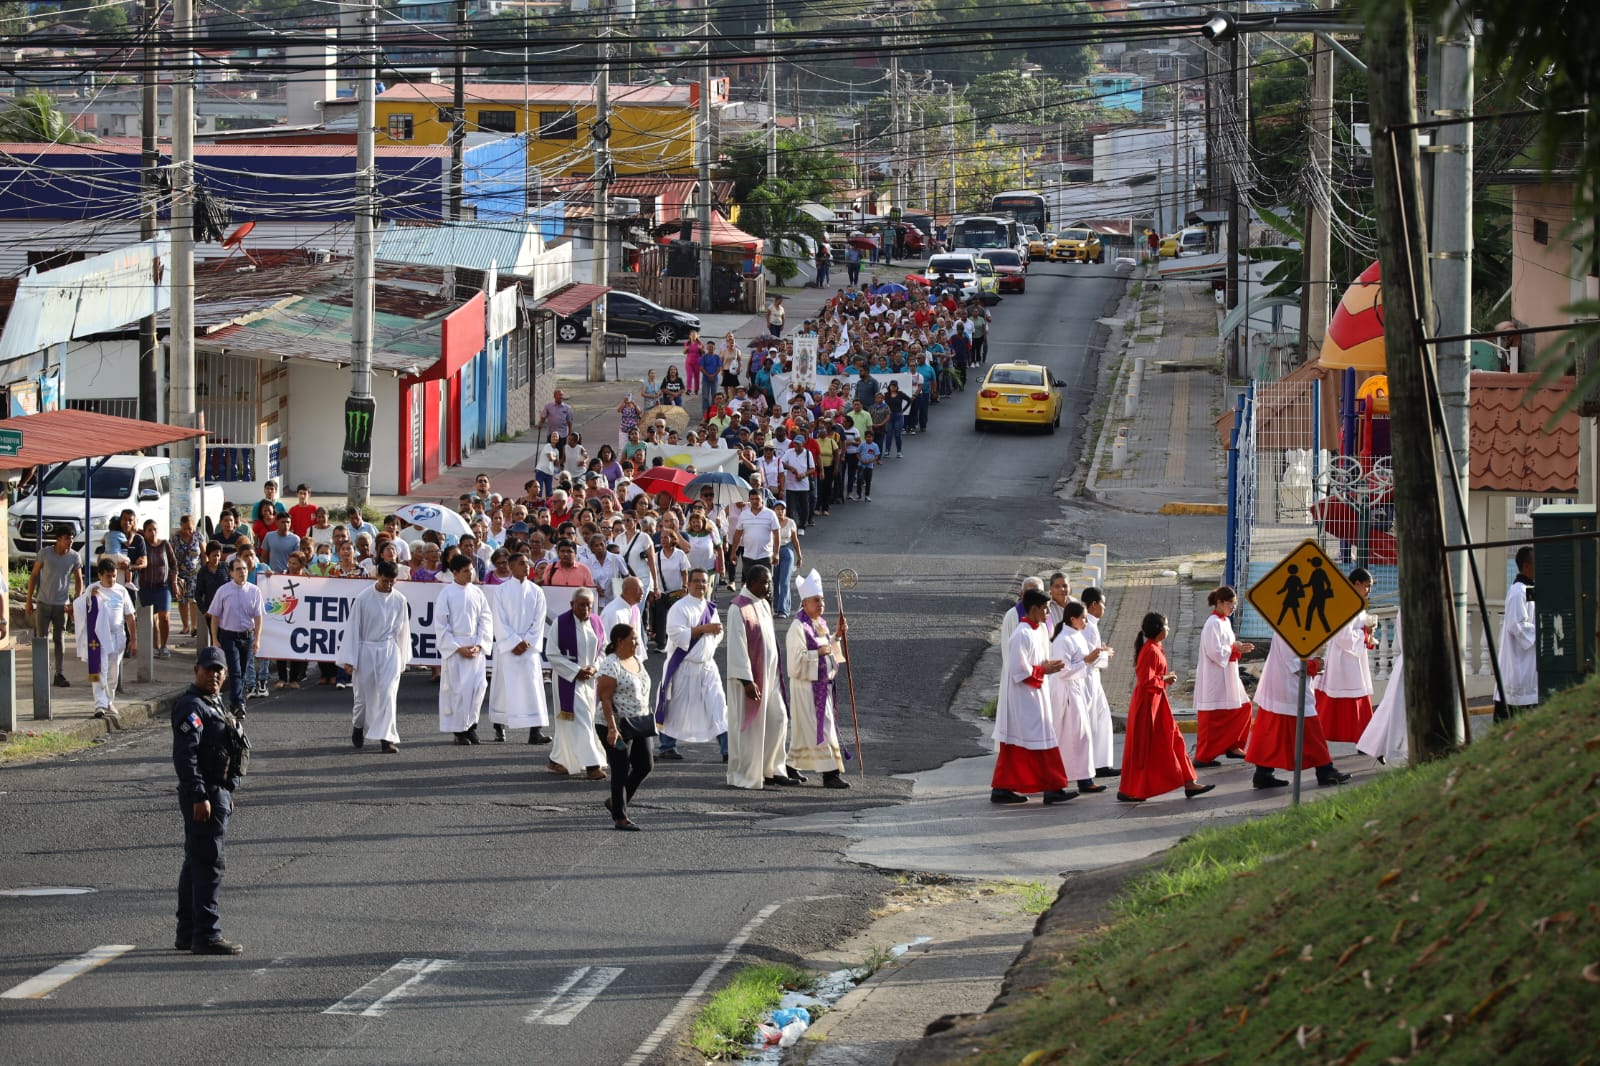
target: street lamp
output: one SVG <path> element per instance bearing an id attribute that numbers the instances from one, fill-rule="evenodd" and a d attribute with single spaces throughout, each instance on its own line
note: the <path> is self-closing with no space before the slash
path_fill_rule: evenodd
<path id="1" fill-rule="evenodd" d="M 1202 36 L 1209 41 L 1217 41 L 1224 42 L 1236 39 L 1238 35 L 1238 26 L 1236 20 L 1229 14 L 1222 12 L 1213 12 L 1207 16 L 1201 27 Z"/>

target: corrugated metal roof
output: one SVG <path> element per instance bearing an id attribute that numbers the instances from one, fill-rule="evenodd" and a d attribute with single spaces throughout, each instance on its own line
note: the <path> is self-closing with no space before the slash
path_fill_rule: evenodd
<path id="1" fill-rule="evenodd" d="M 532 83 L 526 86 L 519 82 L 468 82 L 465 87 L 466 102 L 522 103 L 525 98 L 532 104 L 594 105 L 596 87 L 590 83 Z M 690 102 L 690 87 L 652 83 L 613 85 L 609 89 L 609 105 L 664 106 L 687 106 Z M 434 102 L 451 100 L 453 91 L 451 84 L 405 83 L 388 88 L 376 98 L 380 101 L 404 101 Z"/>
<path id="2" fill-rule="evenodd" d="M 275 309 L 248 323 L 227 328 L 197 342 L 203 347 L 266 359 L 295 359 L 343 365 L 350 362 L 351 307 L 303 297 L 284 307 Z M 375 314 L 372 361 L 374 369 L 410 373 L 421 372 L 438 360 L 440 353 L 439 321 L 419 320 L 381 312 Z"/>
<path id="3" fill-rule="evenodd" d="M 440 267 L 454 266 L 486 271 L 494 264 L 503 272 L 517 274 L 531 273 L 542 245 L 537 222 L 530 221 L 516 224 L 453 223 L 425 226 L 406 226 L 391 222 L 383 231 L 377 244 L 376 258 L 380 261 Z"/>
<path id="4" fill-rule="evenodd" d="M 119 454 L 141 451 L 182 440 L 206 436 L 203 431 L 71 409 L 63 409 L 0 420 L 0 428 L 22 431 L 24 444 L 15 458 L 0 459 L 0 464 L 15 470 L 41 464 L 71 461 L 104 455 L 109 451 Z"/>
<path id="5" fill-rule="evenodd" d="M 238 157 L 244 148 L 263 157 L 355 157 L 356 146 L 333 143 L 314 145 L 242 145 L 234 144 L 195 144 L 196 158 L 211 156 Z M 139 156 L 139 143 L 102 142 L 86 144 L 66 144 L 43 142 L 0 142 L 0 154 L 19 156 L 81 156 L 114 157 Z M 446 145 L 377 145 L 374 150 L 380 156 L 436 158 L 449 156 L 450 148 Z M 162 157 L 170 159 L 170 145 L 160 145 Z"/>

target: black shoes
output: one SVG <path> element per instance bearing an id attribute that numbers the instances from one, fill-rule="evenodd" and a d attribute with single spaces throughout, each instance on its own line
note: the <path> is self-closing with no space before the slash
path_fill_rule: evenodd
<path id="1" fill-rule="evenodd" d="M 722 753 L 721 758 L 721 762 L 725 764 L 729 763 L 729 753 Z"/>
<path id="2" fill-rule="evenodd" d="M 1196 761 L 1191 764 L 1196 768 L 1215 768 L 1221 765 L 1219 760 L 1213 759 L 1204 762 Z"/>
<path id="3" fill-rule="evenodd" d="M 1103 792 L 1108 790 L 1108 786 L 1100 785 L 1095 784 L 1092 778 L 1079 780 L 1077 784 L 1079 793 L 1086 794 L 1093 794 Z"/>
<path id="4" fill-rule="evenodd" d="M 1119 790 L 1116 795 L 1117 801 L 1128 803 L 1140 803 L 1144 802 L 1144 798 L 1133 797 L 1124 793 Z"/>
<path id="5" fill-rule="evenodd" d="M 1185 792 L 1186 798 L 1192 799 L 1205 794 L 1215 789 L 1215 784 L 1206 784 L 1195 788 L 1185 788 Z"/>
<path id="6" fill-rule="evenodd" d="M 199 955 L 239 956 L 243 953 L 242 945 L 221 938 L 202 944 L 198 944 L 191 947 L 192 954 Z"/>
<path id="7" fill-rule="evenodd" d="M 790 781 L 796 784 L 803 784 L 807 782 L 808 778 L 797 769 L 791 766 L 786 766 L 786 773 Z"/>
<path id="8" fill-rule="evenodd" d="M 799 782 L 792 779 L 786 776 L 765 777 L 764 782 L 765 786 L 776 786 L 791 787 L 798 786 Z"/>
<path id="9" fill-rule="evenodd" d="M 1102 767 L 1096 769 L 1095 774 L 1096 778 L 1113 779 L 1120 777 L 1120 770 L 1110 767 Z"/>
<path id="10" fill-rule="evenodd" d="M 1331 763 L 1317 768 L 1316 773 L 1318 786 L 1329 786 L 1342 784 L 1351 780 L 1352 774 L 1338 771 Z"/>
<path id="11" fill-rule="evenodd" d="M 364 733 L 362 727 L 355 727 L 352 731 L 351 738 L 354 747 L 358 749 L 362 748 L 364 744 Z"/>
<path id="12" fill-rule="evenodd" d="M 542 729 L 537 727 L 530 728 L 528 740 L 528 744 L 533 745 L 543 745 L 552 743 L 552 737 Z"/>
<path id="13" fill-rule="evenodd" d="M 668 749 L 663 751 L 658 752 L 656 756 L 656 761 L 684 761 L 684 756 L 675 749 Z"/>
<path id="14" fill-rule="evenodd" d="M 383 753 L 392 754 L 400 752 L 399 746 L 393 742 L 385 740 L 380 742 L 380 751 Z"/>
<path id="15" fill-rule="evenodd" d="M 848 789 L 851 787 L 849 783 L 843 779 L 839 771 L 831 771 L 823 773 L 822 786 L 827 789 L 842 790 Z"/>
<path id="16" fill-rule="evenodd" d="M 1070 801 L 1078 796 L 1077 791 L 1063 790 L 1053 790 L 1042 793 L 1042 800 L 1045 806 Z"/>
<path id="17" fill-rule="evenodd" d="M 462 734 L 466 737 L 467 742 L 472 745 L 476 745 L 481 743 L 477 733 L 477 724 L 475 723 Z"/>
<path id="18" fill-rule="evenodd" d="M 1270 770 L 1258 770 L 1257 770 L 1252 780 L 1252 788 L 1262 790 L 1289 786 L 1289 781 L 1276 777 Z"/>
<path id="19" fill-rule="evenodd" d="M 470 746 L 471 742 L 468 738 L 466 731 L 459 731 L 454 733 L 456 746 Z"/>
<path id="20" fill-rule="evenodd" d="M 53 683 L 54 687 L 61 688 L 70 687 L 70 682 L 66 679 L 64 675 L 58 673 L 55 675 Z"/>
<path id="21" fill-rule="evenodd" d="M 1022 804 L 1027 802 L 1026 797 L 1010 790 L 998 789 L 991 789 L 991 803 L 998 804 Z"/>
<path id="22" fill-rule="evenodd" d="M 501 724 L 493 724 L 494 736 L 494 741 L 498 743 L 504 743 L 506 740 L 505 727 Z"/>

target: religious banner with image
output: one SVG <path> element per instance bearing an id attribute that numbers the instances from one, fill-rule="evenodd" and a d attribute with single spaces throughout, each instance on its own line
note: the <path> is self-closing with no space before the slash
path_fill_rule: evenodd
<path id="1" fill-rule="evenodd" d="M 361 579 L 274 574 L 260 579 L 266 614 L 258 657 L 263 660 L 338 662 L 338 646 L 352 600 L 372 582 Z M 409 608 L 412 645 L 409 665 L 439 666 L 435 609 L 439 595 L 449 586 L 444 582 L 396 581 L 394 594 L 405 596 Z M 547 605 L 546 630 L 550 629 L 556 616 L 568 610 L 575 587 L 543 587 Z M 499 586 L 479 586 L 491 601 Z"/>
<path id="2" fill-rule="evenodd" d="M 802 334 L 793 338 L 793 369 L 790 376 L 802 382 L 809 388 L 814 388 L 817 370 L 819 340 L 816 334 Z"/>

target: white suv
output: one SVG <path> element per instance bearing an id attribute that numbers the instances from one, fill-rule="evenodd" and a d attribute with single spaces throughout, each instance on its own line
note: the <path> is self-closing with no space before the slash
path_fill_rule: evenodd
<path id="1" fill-rule="evenodd" d="M 949 252 L 932 255 L 922 273 L 933 286 L 941 275 L 946 275 L 961 284 L 961 300 L 971 299 L 979 294 L 978 270 L 975 255 L 965 252 Z"/>

